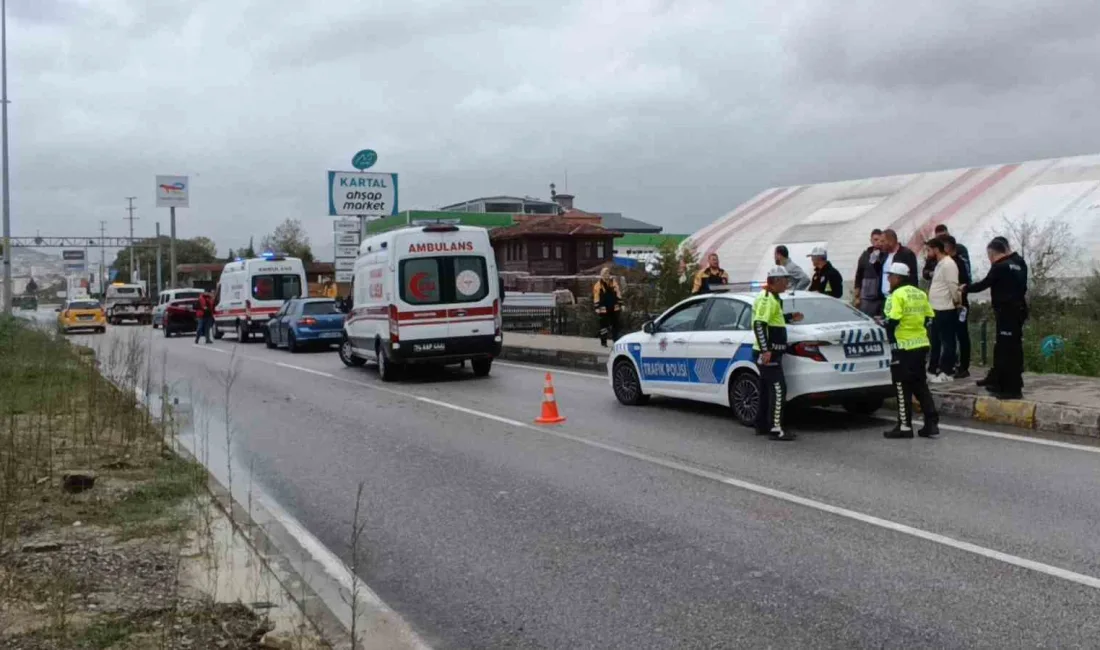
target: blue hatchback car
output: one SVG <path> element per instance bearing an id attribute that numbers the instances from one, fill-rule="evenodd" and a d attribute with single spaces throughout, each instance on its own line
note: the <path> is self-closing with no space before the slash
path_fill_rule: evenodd
<path id="1" fill-rule="evenodd" d="M 264 331 L 264 339 L 268 348 L 285 347 L 294 354 L 309 346 L 332 346 L 340 343 L 345 315 L 338 307 L 336 302 L 329 298 L 300 298 L 287 301 L 269 320 Z"/>

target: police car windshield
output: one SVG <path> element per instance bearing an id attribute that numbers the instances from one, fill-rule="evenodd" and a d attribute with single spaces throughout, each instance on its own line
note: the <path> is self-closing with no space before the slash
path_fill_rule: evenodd
<path id="1" fill-rule="evenodd" d="M 798 324 L 805 325 L 814 325 L 844 322 L 872 320 L 870 318 L 847 303 L 832 298 L 801 296 L 783 296 L 784 312 L 788 314 L 801 311 L 805 318 Z"/>

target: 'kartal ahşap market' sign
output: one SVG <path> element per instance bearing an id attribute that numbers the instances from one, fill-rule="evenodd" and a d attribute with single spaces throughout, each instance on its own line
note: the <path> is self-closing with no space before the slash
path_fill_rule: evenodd
<path id="1" fill-rule="evenodd" d="M 329 216 L 358 216 L 378 218 L 398 214 L 398 174 L 367 172 L 346 172 L 328 171 L 329 189 Z"/>

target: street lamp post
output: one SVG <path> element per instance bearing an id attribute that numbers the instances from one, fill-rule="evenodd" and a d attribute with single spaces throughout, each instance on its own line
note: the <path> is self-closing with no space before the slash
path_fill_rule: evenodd
<path id="1" fill-rule="evenodd" d="M 2 172 L 0 172 L 0 183 L 2 183 L 2 202 L 3 238 L 3 313 L 10 316 L 12 312 L 13 287 L 12 280 L 12 258 L 10 212 L 8 134 L 7 64 L 6 55 L 6 0 L 0 0 L 0 96 L 0 134 L 2 153 Z"/>

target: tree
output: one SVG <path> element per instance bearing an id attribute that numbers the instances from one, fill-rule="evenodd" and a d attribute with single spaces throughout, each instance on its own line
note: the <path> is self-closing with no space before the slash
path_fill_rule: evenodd
<path id="1" fill-rule="evenodd" d="M 216 251 L 216 244 L 210 239 L 203 236 L 190 239 L 178 239 L 176 243 L 177 264 L 189 264 L 210 263 L 219 261 Z M 153 237 L 135 242 L 134 250 L 135 264 L 142 275 L 148 267 L 153 270 L 153 275 L 147 281 L 156 280 L 156 250 L 157 238 Z M 120 250 L 111 267 L 119 272 L 115 281 L 128 283 L 131 279 L 130 270 L 130 248 L 126 247 Z M 161 235 L 160 240 L 161 254 L 161 272 L 163 278 L 171 278 L 170 259 L 169 250 L 171 241 L 169 237 Z"/>
<path id="2" fill-rule="evenodd" d="M 1041 224 L 1035 219 L 1024 215 L 1018 219 L 1003 217 L 997 233 L 986 235 L 990 239 L 998 235 L 1007 238 L 1013 250 L 1019 253 L 1028 265 L 1029 295 L 1043 297 L 1054 294 L 1055 278 L 1065 276 L 1080 261 L 1082 249 L 1075 241 L 1073 231 L 1067 222 L 1057 219 Z"/>
<path id="3" fill-rule="evenodd" d="M 691 286 L 690 280 L 698 269 L 696 254 L 694 247 L 689 244 L 681 246 L 671 241 L 665 241 L 659 246 L 657 259 L 654 264 L 658 306 L 663 309 L 668 307 L 685 298 L 690 294 Z"/>
<path id="4" fill-rule="evenodd" d="M 242 250 L 238 251 L 238 256 L 243 259 L 247 259 L 254 258 L 257 256 L 255 251 L 252 237 L 250 237 L 249 243 L 247 248 Z"/>
<path id="5" fill-rule="evenodd" d="M 287 256 L 300 258 L 305 263 L 313 262 L 313 257 L 308 236 L 305 232 L 300 220 L 292 219 L 287 219 L 275 228 L 273 233 L 264 237 L 261 242 L 261 247 L 266 251 L 286 254 Z"/>
<path id="6" fill-rule="evenodd" d="M 234 249 L 230 248 L 227 253 L 226 258 L 227 261 L 230 262 L 234 261 L 236 259 L 236 255 L 233 250 Z"/>

